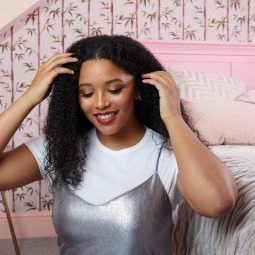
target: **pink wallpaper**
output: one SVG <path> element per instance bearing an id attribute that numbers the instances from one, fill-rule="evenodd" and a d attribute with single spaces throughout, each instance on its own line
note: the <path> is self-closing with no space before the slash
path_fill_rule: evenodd
<path id="1" fill-rule="evenodd" d="M 122 34 L 139 39 L 223 41 L 255 42 L 255 0 L 217 0 L 213 1 L 205 0 L 108 0 L 101 1 L 90 0 L 49 0 L 40 2 L 40 6 L 11 27 L 0 34 L 0 110 L 3 111 L 24 93 L 33 78 L 40 63 L 46 59 L 58 50 L 64 51 L 73 41 L 88 35 L 105 34 Z M 16 212 L 39 211 L 50 211 L 52 206 L 52 191 L 45 181 L 40 181 L 6 192 L 7 197 L 11 211 Z M 45 117 L 48 101 L 45 100 L 30 112 L 21 125 L 8 145 L 5 151 L 10 150 L 27 140 L 41 133 L 41 126 Z M 0 211 L 4 210 L 0 202 Z"/>

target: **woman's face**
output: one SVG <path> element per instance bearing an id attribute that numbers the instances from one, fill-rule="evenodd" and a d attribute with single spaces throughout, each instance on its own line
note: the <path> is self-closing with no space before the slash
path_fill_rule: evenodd
<path id="1" fill-rule="evenodd" d="M 81 67 L 79 81 L 79 102 L 82 110 L 87 118 L 97 129 L 101 133 L 106 135 L 115 134 L 120 131 L 123 131 L 135 123 L 134 102 L 135 98 L 139 95 L 135 86 L 135 82 L 134 77 L 117 66 L 107 59 L 101 59 L 97 60 L 88 60 L 83 63 Z"/>

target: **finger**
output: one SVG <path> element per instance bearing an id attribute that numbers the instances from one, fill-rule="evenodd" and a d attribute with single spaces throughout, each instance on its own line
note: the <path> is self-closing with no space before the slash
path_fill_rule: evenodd
<path id="1" fill-rule="evenodd" d="M 176 86 L 179 90 L 179 86 L 178 85 L 169 71 L 165 71 L 165 73 Z"/>
<path id="2" fill-rule="evenodd" d="M 58 53 L 54 54 L 49 60 L 49 64 L 50 63 L 60 58 L 66 57 L 70 57 L 73 53 Z"/>
<path id="3" fill-rule="evenodd" d="M 170 73 L 168 73 L 164 71 L 156 71 L 154 72 L 148 73 L 141 75 L 143 76 L 156 77 L 154 78 L 159 77 L 163 78 L 160 80 L 164 81 L 162 79 L 168 80 L 170 77 Z"/>
<path id="4" fill-rule="evenodd" d="M 147 73 L 142 75 L 142 77 L 149 78 L 153 78 L 153 79 L 161 81 L 164 85 L 165 86 L 169 88 L 179 90 L 178 86 L 173 78 L 172 78 L 170 73 L 163 71 L 155 71 L 157 72 Z M 169 85 L 170 83 L 170 87 Z"/>
<path id="5" fill-rule="evenodd" d="M 142 82 L 144 83 L 148 83 L 155 86 L 158 90 L 162 89 L 162 87 L 161 83 L 155 80 L 156 79 L 151 79 L 147 78 L 149 79 L 143 79 Z"/>
<path id="6" fill-rule="evenodd" d="M 170 72 L 166 71 L 159 71 L 159 72 L 158 74 L 163 76 L 166 77 L 167 81 L 169 79 L 171 81 L 172 87 L 178 90 L 179 90 L 179 86 L 178 85 L 172 76 Z"/>
<path id="7" fill-rule="evenodd" d="M 53 78 L 59 74 L 63 74 L 65 73 L 72 74 L 74 73 L 71 69 L 62 67 L 58 67 L 54 69 L 48 74 L 53 77 Z"/>
<path id="8" fill-rule="evenodd" d="M 56 59 L 67 56 L 70 56 L 74 53 L 55 53 L 55 54 L 51 56 L 51 57 L 47 59 L 48 60 L 42 63 L 46 66 L 47 66 L 53 61 Z"/>
<path id="9" fill-rule="evenodd" d="M 167 79 L 166 81 L 167 78 L 158 74 L 153 73 L 149 73 L 147 74 L 143 74 L 142 77 L 146 79 L 152 79 L 156 81 L 157 82 L 161 82 L 163 86 L 169 87 L 168 83 L 170 82 Z"/>
<path id="10" fill-rule="evenodd" d="M 46 68 L 47 71 L 49 71 L 55 68 L 56 67 L 60 66 L 67 63 L 73 62 L 77 62 L 78 60 L 77 58 L 69 57 L 67 57 L 63 56 L 63 57 L 56 59 L 52 62 L 49 64 L 48 65 Z"/>
<path id="11" fill-rule="evenodd" d="M 53 59 L 63 56 L 70 56 L 74 53 L 67 52 L 63 52 L 63 53 L 58 52 L 54 54 L 48 59 L 54 60 Z"/>

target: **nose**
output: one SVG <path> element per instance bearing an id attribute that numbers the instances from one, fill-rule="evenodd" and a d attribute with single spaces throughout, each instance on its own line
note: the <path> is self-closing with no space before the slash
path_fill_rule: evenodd
<path id="1" fill-rule="evenodd" d="M 109 105 L 110 107 L 110 102 L 106 95 L 103 93 L 99 93 L 96 99 L 96 108 L 99 109 L 104 109 L 108 107 Z"/>

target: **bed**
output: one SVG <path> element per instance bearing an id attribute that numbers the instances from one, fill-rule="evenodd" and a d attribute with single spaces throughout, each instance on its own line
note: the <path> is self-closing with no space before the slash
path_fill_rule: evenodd
<path id="1" fill-rule="evenodd" d="M 197 72 L 217 74 L 223 77 L 229 77 L 240 80 L 244 85 L 237 84 L 235 88 L 245 86 L 245 91 L 238 91 L 240 95 L 230 96 L 228 88 L 222 92 L 221 87 L 217 87 L 217 93 L 206 93 L 201 86 L 195 84 L 192 92 L 181 92 L 181 99 L 193 104 L 191 114 L 199 114 L 211 110 L 219 103 L 223 112 L 221 118 L 226 116 L 225 124 L 216 124 L 211 129 L 212 138 L 207 129 L 212 125 L 204 115 L 199 124 L 201 127 L 207 121 L 208 126 L 204 125 L 204 133 L 210 144 L 209 149 L 219 157 L 231 170 L 237 182 L 238 188 L 238 198 L 236 206 L 231 213 L 226 216 L 216 219 L 212 219 L 196 214 L 186 202 L 181 204 L 173 236 L 173 244 L 176 254 L 181 255 L 187 254 L 192 255 L 232 255 L 236 254 L 249 255 L 255 255 L 255 140 L 254 136 L 255 130 L 255 48 L 255 43 L 220 43 L 198 42 L 180 42 L 156 40 L 157 41 L 141 41 L 160 61 L 170 72 L 173 68 L 175 77 L 178 81 L 180 76 L 188 72 L 193 74 Z M 192 79 L 188 79 L 182 84 L 181 91 L 192 83 L 193 75 Z M 228 130 L 223 137 L 213 132 L 224 128 Z M 245 130 L 244 135 L 236 135 L 237 128 Z M 185 70 L 179 76 L 175 69 Z M 250 97 L 241 98 L 248 91 Z M 220 114 L 216 114 L 211 118 L 217 119 Z M 194 110 L 196 104 L 201 104 Z M 225 81 L 225 87 L 229 80 Z M 208 108 L 201 106 L 207 106 L 210 101 Z"/>

